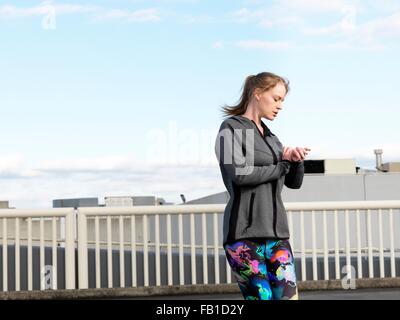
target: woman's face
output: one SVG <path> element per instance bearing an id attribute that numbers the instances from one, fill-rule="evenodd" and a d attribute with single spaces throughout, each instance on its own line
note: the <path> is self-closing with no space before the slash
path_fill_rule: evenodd
<path id="1" fill-rule="evenodd" d="M 272 88 L 267 91 L 261 92 L 257 89 L 254 94 L 257 102 L 259 112 L 261 116 L 270 120 L 274 120 L 278 113 L 282 108 L 282 104 L 286 95 L 286 88 L 282 83 L 278 83 L 275 87 Z"/>

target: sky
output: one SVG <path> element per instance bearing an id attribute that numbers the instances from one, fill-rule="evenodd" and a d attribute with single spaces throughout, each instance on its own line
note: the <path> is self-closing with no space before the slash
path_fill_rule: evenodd
<path id="1" fill-rule="evenodd" d="M 283 109 L 274 121 L 263 120 L 284 145 L 308 147 L 312 150 L 306 159 L 355 159 L 358 166 L 373 169 L 375 164 L 374 148 L 383 149 L 383 162 L 400 161 L 400 131 L 398 127 L 400 92 L 397 87 L 400 65 L 398 59 L 400 52 L 400 2 L 395 0 L 329 0 L 240 0 L 182 0 L 0 1 L 0 200 L 8 200 L 13 208 L 51 207 L 53 199 L 65 198 L 98 197 L 101 204 L 106 196 L 155 196 L 164 198 L 168 202 L 181 203 L 180 193 L 189 200 L 225 191 L 214 152 L 214 141 L 223 118 L 220 110 L 223 105 L 237 103 L 244 80 L 249 75 L 269 70 L 290 80 L 290 90 L 283 105 Z"/>

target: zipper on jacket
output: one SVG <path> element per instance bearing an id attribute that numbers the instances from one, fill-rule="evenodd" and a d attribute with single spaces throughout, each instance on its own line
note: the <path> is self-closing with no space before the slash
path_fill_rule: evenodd
<path id="1" fill-rule="evenodd" d="M 277 181 L 273 181 L 272 184 L 272 188 L 273 208 L 273 228 L 275 236 L 276 237 L 278 238 L 276 230 L 277 218 L 276 199 L 276 195 Z M 254 124 L 256 126 L 257 130 L 262 138 L 262 139 L 266 144 L 270 150 L 272 154 L 273 158 L 273 164 L 277 165 L 278 161 L 278 160 L 276 155 L 269 143 L 266 140 L 262 133 L 259 129 L 256 123 L 252 120 L 251 120 Z M 264 131 L 265 133 L 265 129 L 264 127 Z"/>
<path id="2" fill-rule="evenodd" d="M 248 222 L 248 226 L 251 226 L 252 222 L 253 212 L 253 207 L 255 195 L 255 192 L 253 192 L 251 193 L 250 204 L 249 213 Z"/>

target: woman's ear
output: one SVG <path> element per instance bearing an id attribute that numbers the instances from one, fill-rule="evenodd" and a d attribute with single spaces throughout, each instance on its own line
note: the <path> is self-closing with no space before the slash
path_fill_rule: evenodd
<path id="1" fill-rule="evenodd" d="M 257 89 L 254 89 L 253 94 L 257 101 L 260 99 L 261 95 L 261 90 L 259 88 L 255 88 Z"/>

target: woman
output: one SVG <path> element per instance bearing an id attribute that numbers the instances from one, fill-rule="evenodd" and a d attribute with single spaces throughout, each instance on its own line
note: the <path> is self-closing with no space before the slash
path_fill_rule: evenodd
<path id="1" fill-rule="evenodd" d="M 284 147 L 278 139 L 260 119 L 264 118 L 273 122 L 282 108 L 282 104 L 289 89 L 288 81 L 274 73 L 263 72 L 256 75 L 248 76 L 244 84 L 240 101 L 236 106 L 223 106 L 223 111 L 228 118 L 221 123 L 215 149 L 224 183 L 230 195 L 229 201 L 225 209 L 223 225 L 223 244 L 227 258 L 244 298 L 249 300 L 298 299 L 293 253 L 289 241 L 289 232 L 286 213 L 281 196 L 283 185 L 296 190 L 301 187 L 304 174 L 304 158 L 311 149 L 298 147 L 294 148 Z"/>

